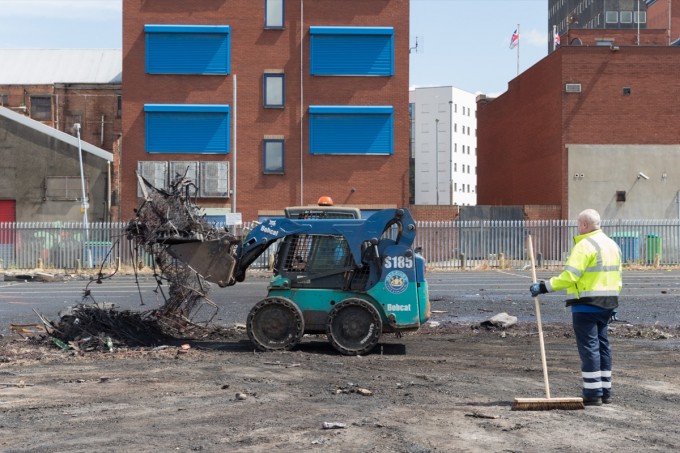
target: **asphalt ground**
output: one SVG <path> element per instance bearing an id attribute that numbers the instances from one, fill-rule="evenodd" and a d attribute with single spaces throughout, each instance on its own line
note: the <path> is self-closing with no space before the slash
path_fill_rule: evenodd
<path id="1" fill-rule="evenodd" d="M 432 310 L 432 321 L 477 324 L 501 312 L 517 317 L 519 322 L 535 322 L 534 304 L 528 289 L 532 279 L 529 270 L 486 270 L 482 271 L 428 272 L 427 276 Z M 653 325 L 680 326 L 680 270 L 675 269 L 624 270 L 624 286 L 620 299 L 618 319 L 634 325 Z M 0 281 L 0 334 L 8 334 L 10 324 L 25 324 L 39 322 L 37 312 L 49 319 L 56 320 L 60 311 L 84 301 L 83 296 L 88 281 L 80 279 L 52 282 L 18 281 Z M 166 285 L 157 290 L 155 279 L 149 276 L 121 275 L 99 284 L 93 283 L 89 285 L 91 297 L 84 302 L 111 302 L 120 310 L 151 310 L 163 304 L 162 292 L 168 290 Z M 266 296 L 269 274 L 256 272 L 250 274 L 245 281 L 227 288 L 212 287 L 209 296 L 218 308 L 212 322 L 222 325 L 244 324 L 250 307 Z M 569 323 L 572 315 L 564 308 L 564 293 L 540 295 L 542 322 Z M 557 272 L 538 270 L 538 279 L 547 279 Z M 211 315 L 211 307 L 206 305 L 206 314 Z"/>

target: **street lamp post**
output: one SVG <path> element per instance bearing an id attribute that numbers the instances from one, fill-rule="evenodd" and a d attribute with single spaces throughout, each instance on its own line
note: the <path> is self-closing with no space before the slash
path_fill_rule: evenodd
<path id="1" fill-rule="evenodd" d="M 436 204 L 439 205 L 439 171 L 438 173 L 439 160 L 438 153 L 439 155 L 438 144 L 438 127 L 439 119 L 435 119 L 435 176 L 436 200 Z"/>
<path id="2" fill-rule="evenodd" d="M 85 233 L 87 256 L 87 262 L 89 267 L 93 267 L 92 258 L 92 254 L 89 243 L 89 226 L 87 212 L 89 204 L 85 187 L 85 183 L 83 161 L 81 141 L 80 130 L 81 127 L 79 123 L 75 123 L 74 126 L 77 134 L 80 170 L 81 188 L 82 192 L 81 205 L 81 210 L 83 214 L 83 220 Z"/>

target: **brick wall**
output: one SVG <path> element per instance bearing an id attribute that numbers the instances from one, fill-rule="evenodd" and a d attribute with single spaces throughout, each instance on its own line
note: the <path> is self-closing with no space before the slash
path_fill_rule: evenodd
<path id="1" fill-rule="evenodd" d="M 122 123 L 118 110 L 118 97 L 121 93 L 120 85 L 72 84 L 57 84 L 55 85 L 8 85 L 0 86 L 0 94 L 6 94 L 8 100 L 6 106 L 16 112 L 31 117 L 31 96 L 46 96 L 51 98 L 52 106 L 52 114 L 51 119 L 39 120 L 44 124 L 64 132 L 75 135 L 72 127 L 75 122 L 81 123 L 81 139 L 101 148 L 111 151 L 114 142 L 122 131 Z M 24 105 L 25 109 L 17 108 Z"/>
<path id="2" fill-rule="evenodd" d="M 676 100 L 680 95 L 680 47 L 656 46 L 622 46 L 616 51 L 597 46 L 573 47 L 567 46 L 557 50 L 510 82 L 508 91 L 494 100 L 478 100 L 478 203 L 485 205 L 536 205 L 561 206 L 561 218 L 568 218 L 568 184 L 566 144 L 677 144 L 680 140 L 677 124 L 679 117 Z M 565 83 L 581 83 L 581 93 L 565 93 Z"/>
<path id="3" fill-rule="evenodd" d="M 157 8 L 142 0 L 126 1 L 123 20 L 124 123 L 122 173 L 122 216 L 130 214 L 137 205 L 135 175 L 138 160 L 232 160 L 234 155 L 161 154 L 147 155 L 144 150 L 144 103 L 160 103 L 233 104 L 234 75 L 237 80 L 237 209 L 246 221 L 257 218 L 258 212 L 281 209 L 286 206 L 312 204 L 322 195 L 329 195 L 339 204 L 357 205 L 386 204 L 402 206 L 408 203 L 408 49 L 409 5 L 408 0 L 387 0 L 381 1 L 345 0 L 339 8 L 337 0 L 317 0 L 304 3 L 304 24 L 300 23 L 300 2 L 285 2 L 285 30 L 263 30 L 264 2 L 248 0 L 215 3 L 213 8 L 199 8 L 195 2 L 168 0 Z M 144 24 L 180 24 L 231 25 L 231 74 L 227 76 L 169 75 L 145 75 Z M 391 105 L 394 109 L 394 156 L 311 156 L 308 151 L 307 111 L 309 105 Z M 394 77 L 309 77 L 309 26 L 394 26 L 395 72 Z M 262 75 L 265 69 L 282 69 L 286 76 L 285 109 L 262 109 Z M 262 140 L 265 135 L 283 135 L 285 139 L 285 175 L 265 175 L 262 171 Z M 205 207 L 231 207 L 232 199 L 201 199 L 198 203 Z M 300 75 L 301 58 L 304 66 L 302 82 Z M 301 24 L 305 33 L 300 36 Z"/>

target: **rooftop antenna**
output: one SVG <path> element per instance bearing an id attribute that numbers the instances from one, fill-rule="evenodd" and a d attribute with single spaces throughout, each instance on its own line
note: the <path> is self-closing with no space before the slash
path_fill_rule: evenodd
<path id="1" fill-rule="evenodd" d="M 420 38 L 421 42 L 420 48 L 419 45 L 419 38 L 417 35 L 415 38 L 415 44 L 411 47 L 409 49 L 409 54 L 412 53 L 418 53 L 419 47 L 422 53 L 422 43 L 423 39 L 422 37 Z"/>

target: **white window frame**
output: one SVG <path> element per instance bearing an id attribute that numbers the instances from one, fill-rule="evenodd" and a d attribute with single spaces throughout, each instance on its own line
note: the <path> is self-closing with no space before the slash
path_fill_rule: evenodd
<path id="1" fill-rule="evenodd" d="M 280 71 L 269 70 L 264 72 L 263 77 L 263 108 L 285 108 L 285 74 Z"/>
<path id="2" fill-rule="evenodd" d="M 621 11 L 619 15 L 620 19 L 620 23 L 630 24 L 633 23 L 633 12 L 631 11 Z"/>
<path id="3" fill-rule="evenodd" d="M 285 0 L 265 0 L 264 27 L 266 29 L 285 29 Z"/>
<path id="4" fill-rule="evenodd" d="M 285 141 L 283 137 L 265 137 L 263 140 L 263 174 L 285 174 Z M 276 149 L 276 145 L 281 148 Z"/>

